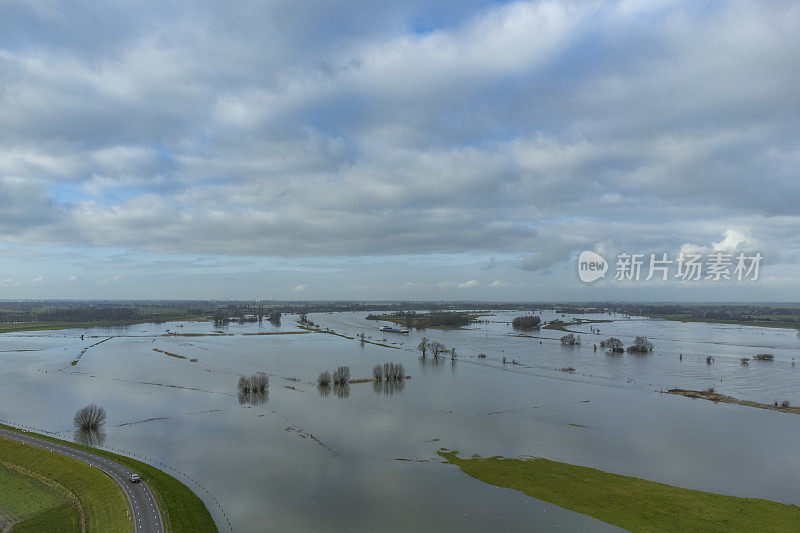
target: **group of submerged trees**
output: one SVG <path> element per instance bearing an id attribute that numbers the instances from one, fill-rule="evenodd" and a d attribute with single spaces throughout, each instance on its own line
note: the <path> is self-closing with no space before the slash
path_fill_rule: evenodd
<path id="1" fill-rule="evenodd" d="M 376 392 L 391 393 L 402 389 L 406 376 L 404 366 L 400 363 L 391 362 L 376 365 L 373 369 L 373 379 L 358 379 L 351 382 L 372 381 Z M 332 393 L 340 398 L 348 397 L 350 392 L 351 374 L 349 366 L 340 366 L 332 372 L 324 371 L 319 374 L 317 381 L 318 390 L 321 395 L 326 396 Z"/>
<path id="2" fill-rule="evenodd" d="M 535 315 L 533 316 L 522 316 L 514 318 L 512 322 L 512 326 L 514 329 L 525 330 L 532 330 L 539 329 L 541 324 L 541 318 Z"/>
<path id="3" fill-rule="evenodd" d="M 320 394 L 324 396 L 330 395 L 331 389 L 337 397 L 342 398 L 349 396 L 350 375 L 351 375 L 349 366 L 339 366 L 333 373 L 326 371 L 321 372 L 318 377 L 317 383 Z"/>
<path id="4" fill-rule="evenodd" d="M 580 335 L 576 335 L 570 332 L 569 334 L 562 336 L 560 340 L 562 345 L 567 345 L 571 346 L 576 345 L 581 345 L 581 340 Z"/>
<path id="5" fill-rule="evenodd" d="M 373 390 L 379 394 L 386 394 L 390 395 L 400 391 L 404 388 L 406 376 L 404 366 L 400 363 L 385 363 L 382 365 L 376 365 L 373 369 Z"/>
<path id="6" fill-rule="evenodd" d="M 395 382 L 404 380 L 406 378 L 404 367 L 401 363 L 384 363 L 383 365 L 377 364 L 373 369 L 373 377 L 376 382 L 389 381 Z"/>
<path id="7" fill-rule="evenodd" d="M 449 353 L 451 357 L 451 360 L 455 361 L 456 357 L 456 352 L 455 348 L 447 349 L 445 345 L 437 341 L 430 341 L 427 337 L 423 337 L 418 345 L 417 349 L 421 352 L 421 356 L 424 360 L 429 353 L 437 360 L 445 353 Z"/>
<path id="8" fill-rule="evenodd" d="M 318 377 L 317 383 L 319 387 L 328 387 L 332 384 L 339 385 L 349 384 L 350 376 L 350 370 L 348 366 L 339 366 L 333 373 L 326 371 L 321 372 Z"/>
<path id="9" fill-rule="evenodd" d="M 647 354 L 653 351 L 654 347 L 653 343 L 643 336 L 636 336 L 633 344 L 627 348 L 628 353 L 639 354 Z M 624 351 L 623 343 L 619 338 L 611 337 L 600 342 L 600 347 L 614 353 L 623 353 Z"/>
<path id="10" fill-rule="evenodd" d="M 241 376 L 238 382 L 238 399 L 240 404 L 248 403 L 252 405 L 260 405 L 266 402 L 268 398 L 269 376 L 264 372 L 259 372 L 250 376 Z"/>

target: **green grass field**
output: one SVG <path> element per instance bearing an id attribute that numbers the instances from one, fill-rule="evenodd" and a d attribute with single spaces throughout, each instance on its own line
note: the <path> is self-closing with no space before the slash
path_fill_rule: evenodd
<path id="1" fill-rule="evenodd" d="M 35 435 L 43 439 L 52 441 L 106 457 L 126 466 L 140 475 L 156 497 L 163 519 L 166 532 L 185 533 L 203 532 L 214 533 L 218 530 L 210 513 L 201 499 L 191 490 L 177 479 L 154 467 L 134 459 L 102 450 L 92 448 L 42 435 Z M 1 426 L 7 429 L 16 429 L 8 426 Z M 116 485 L 111 478 L 106 478 L 110 481 Z M 106 476 L 98 471 L 101 475 Z"/>
<path id="2" fill-rule="evenodd" d="M 468 475 L 490 484 L 518 490 L 530 496 L 632 531 L 742 531 L 800 531 L 800 507 L 761 499 L 741 498 L 681 488 L 632 477 L 608 473 L 599 470 L 542 459 L 510 459 L 498 457 L 460 459 L 457 452 L 443 450 L 438 453 L 449 463 L 457 466 Z"/>
<path id="3" fill-rule="evenodd" d="M 108 531 L 133 531 L 128 501 L 122 490 L 114 480 L 99 470 L 73 459 L 39 448 L 0 437 L 0 459 L 2 466 L 0 473 L 0 512 L 5 522 L 18 522 L 11 531 L 80 531 L 77 501 L 85 518 L 87 530 Z"/>
<path id="4" fill-rule="evenodd" d="M 54 532 L 61 532 L 66 533 L 76 531 L 80 531 L 79 518 L 76 509 L 70 504 L 64 504 L 55 507 L 19 522 L 11 529 L 10 533 L 31 533 Z M 104 531 L 103 527 L 95 530 L 98 531 Z"/>
<path id="5" fill-rule="evenodd" d="M 136 325 L 155 322 L 155 319 L 131 319 L 133 320 L 111 321 L 92 321 L 70 322 L 39 322 L 27 324 L 0 324 L 0 333 L 4 333 L 26 331 L 42 331 L 70 329 L 84 329 L 98 327 L 112 327 Z M 160 318 L 158 322 L 189 320 L 194 320 L 202 317 L 188 316 L 169 316 L 171 317 Z"/>
<path id="6" fill-rule="evenodd" d="M 62 509 L 65 514 L 73 516 L 74 520 L 66 520 L 74 524 L 64 531 L 77 531 L 78 517 L 77 511 L 70 503 L 66 495 L 32 477 L 18 471 L 0 465 L 0 531 L 4 531 L 13 525 L 13 531 L 26 530 L 24 525 L 41 517 L 48 517 L 59 513 L 58 509 Z"/>

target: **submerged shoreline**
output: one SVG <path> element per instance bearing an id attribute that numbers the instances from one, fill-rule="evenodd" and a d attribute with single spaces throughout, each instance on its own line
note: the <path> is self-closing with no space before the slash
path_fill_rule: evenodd
<path id="1" fill-rule="evenodd" d="M 678 395 L 694 399 L 703 399 L 718 403 L 727 403 L 759 408 L 761 409 L 778 411 L 786 413 L 800 414 L 800 407 L 787 405 L 767 404 L 747 400 L 743 400 L 717 393 L 712 390 L 699 391 L 686 389 L 674 388 L 665 392 L 668 394 Z"/>

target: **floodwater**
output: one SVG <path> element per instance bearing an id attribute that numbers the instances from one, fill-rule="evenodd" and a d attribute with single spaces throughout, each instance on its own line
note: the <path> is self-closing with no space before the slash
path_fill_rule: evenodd
<path id="1" fill-rule="evenodd" d="M 518 313 L 501 311 L 466 329 L 413 331 L 408 336 L 379 332 L 380 322 L 366 321 L 364 312 L 308 315 L 315 322 L 352 337 L 364 331 L 368 339 L 397 346 L 388 348 L 328 334 L 247 335 L 243 333 L 298 331 L 293 316 L 284 316 L 283 326 L 230 325 L 221 337 L 211 323 L 189 322 L 0 335 L 0 418 L 13 424 L 33 426 L 72 440 L 71 417 L 78 408 L 93 401 L 109 411 L 103 446 L 144 457 L 188 483 L 205 501 L 221 529 L 241 531 L 364 530 L 606 530 L 611 526 L 510 490 L 484 484 L 439 461 L 436 451 L 444 447 L 469 455 L 537 456 L 696 489 L 798 504 L 800 416 L 662 394 L 660 390 L 675 387 L 698 389 L 713 387 L 722 394 L 764 402 L 788 400 L 800 405 L 800 367 L 792 366 L 792 357 L 800 357 L 800 338 L 791 330 L 663 321 L 607 315 L 579 317 L 615 321 L 570 327 L 582 333 L 582 346 L 561 347 L 559 330 L 543 330 L 522 338 L 508 324 Z M 321 393 L 314 383 L 319 372 L 349 364 L 353 378 L 368 378 L 375 363 L 402 362 L 410 378 L 401 387 L 377 387 L 367 381 Z M 613 334 L 629 345 L 635 335 L 646 335 L 656 346 L 651 356 L 607 355 L 592 345 Z M 239 377 L 260 371 L 270 373 L 269 397 L 241 403 L 236 386 Z M 456 349 L 458 360 L 421 360 L 414 348 L 423 335 Z M 773 352 L 776 361 L 741 364 L 739 358 Z M 543 311 L 543 320 L 555 319 L 553 311 Z M 187 358 L 172 357 L 153 348 Z"/>

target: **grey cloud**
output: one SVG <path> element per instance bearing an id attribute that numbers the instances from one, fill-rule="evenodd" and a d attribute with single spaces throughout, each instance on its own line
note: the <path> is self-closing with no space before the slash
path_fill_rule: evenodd
<path id="1" fill-rule="evenodd" d="M 658 14 L 628 11 L 629 3 L 512 2 L 506 5 L 405 3 L 286 3 L 188 4 L 170 1 L 147 6 L 4 2 L 0 9 L 0 195 L 0 228 L 15 239 L 174 253 L 307 257 L 481 252 L 526 254 L 523 270 L 545 270 L 602 241 L 625 247 L 677 249 L 685 242 L 710 243 L 729 228 L 750 232 L 764 243 L 783 243 L 774 257 L 791 258 L 800 250 L 792 225 L 797 223 L 800 104 L 800 10 L 795 3 L 721 2 L 706 8 L 679 2 L 662 7 Z M 84 196 L 58 204 L 51 191 L 65 183 Z M 431 27 L 412 32 L 417 19 Z M 643 16 L 654 26 L 642 32 Z"/>

